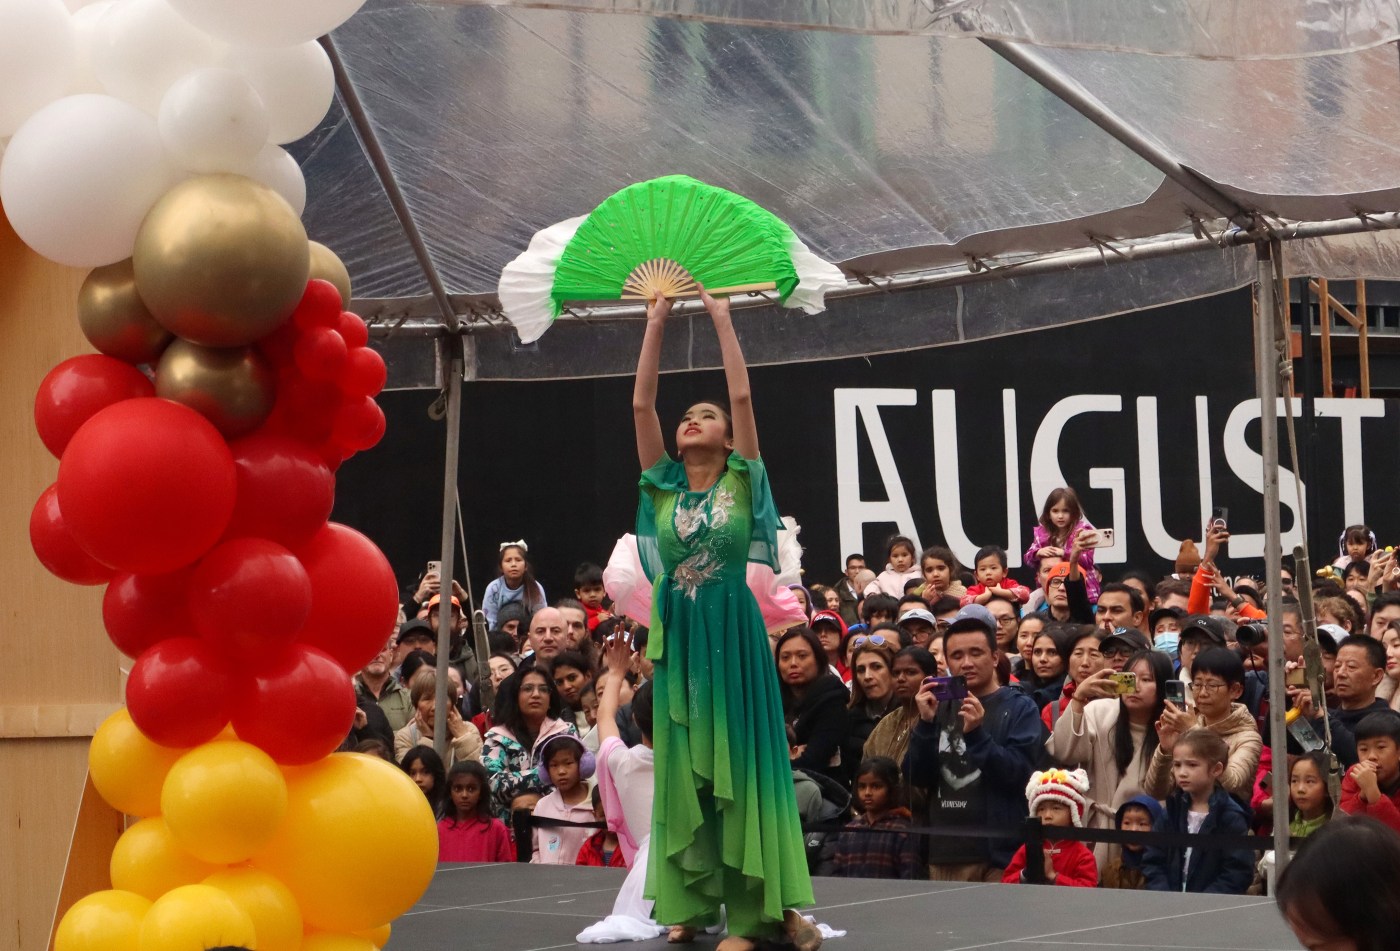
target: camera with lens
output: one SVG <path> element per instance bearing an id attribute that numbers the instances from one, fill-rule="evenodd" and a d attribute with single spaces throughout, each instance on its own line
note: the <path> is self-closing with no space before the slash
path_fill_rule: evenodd
<path id="1" fill-rule="evenodd" d="M 1238 624 L 1236 631 L 1236 640 L 1244 647 L 1251 648 L 1266 642 L 1268 638 L 1268 631 L 1266 623 L 1255 621 Z"/>

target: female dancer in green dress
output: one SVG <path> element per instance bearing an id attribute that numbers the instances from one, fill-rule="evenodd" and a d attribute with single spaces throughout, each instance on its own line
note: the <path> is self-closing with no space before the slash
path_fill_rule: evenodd
<path id="1" fill-rule="evenodd" d="M 646 897 L 654 900 L 654 920 L 671 925 L 671 942 L 691 941 L 697 928 L 715 923 L 724 905 L 730 934 L 720 951 L 744 951 L 785 931 L 801 951 L 813 951 L 822 941 L 816 928 L 791 909 L 812 903 L 777 679 L 763 618 L 745 577 L 750 559 L 777 567 L 776 532 L 779 521 L 761 460 L 746 368 L 726 301 L 701 292 L 721 345 L 732 415 L 715 403 L 697 403 L 684 414 L 676 434 L 679 461 L 668 456 L 655 403 L 664 325 L 671 304 L 666 299 L 651 302 L 632 399 L 641 474 L 636 532 L 642 564 L 654 587 L 648 655 L 655 663 L 654 726 L 656 792 Z"/>

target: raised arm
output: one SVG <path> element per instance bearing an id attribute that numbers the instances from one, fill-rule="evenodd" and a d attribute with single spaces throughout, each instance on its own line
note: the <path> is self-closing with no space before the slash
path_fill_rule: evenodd
<path id="1" fill-rule="evenodd" d="M 634 386 L 633 407 L 637 448 L 640 467 L 645 472 L 665 454 L 665 445 L 656 406 L 660 358 L 664 329 L 664 322 L 671 309 L 671 300 L 659 298 L 650 302 L 643 342 L 639 358 Z"/>
<path id="2" fill-rule="evenodd" d="M 758 437 L 746 364 L 730 316 L 730 303 L 728 298 L 714 298 L 701 287 L 701 298 L 714 323 L 721 351 L 728 390 L 735 449 L 744 459 L 756 459 L 759 455 Z"/>

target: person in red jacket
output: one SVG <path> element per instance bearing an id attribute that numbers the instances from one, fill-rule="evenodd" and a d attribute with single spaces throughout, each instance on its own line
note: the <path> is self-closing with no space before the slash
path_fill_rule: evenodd
<path id="1" fill-rule="evenodd" d="M 1001 598 L 1019 607 L 1029 600 L 1030 590 L 1008 576 L 1007 552 L 998 546 L 985 546 L 977 551 L 974 562 L 977 583 L 968 588 L 960 600 L 962 607 L 974 603 L 986 606 L 993 598 Z"/>
<path id="2" fill-rule="evenodd" d="M 1400 833 L 1400 714 L 1390 710 L 1382 710 L 1367 715 L 1358 722 L 1354 731 L 1359 762 L 1349 770 L 1341 785 L 1341 809 L 1345 814 L 1370 816 Z"/>
<path id="3" fill-rule="evenodd" d="M 1054 840 L 1052 829 L 1073 826 L 1083 828 L 1089 783 L 1085 770 L 1052 769 L 1033 773 L 1026 790 L 1031 815 L 1037 817 L 1047 829 L 1044 847 L 1044 863 L 1045 883 L 1053 885 L 1094 888 L 1098 883 L 1098 867 L 1092 851 L 1082 842 L 1069 840 Z M 1026 882 L 1026 849 L 1023 845 L 1014 855 L 1001 881 L 1009 884 Z"/>
<path id="4" fill-rule="evenodd" d="M 606 828 L 589 837 L 580 848 L 575 864 L 580 866 L 626 868 L 627 864 L 616 833 Z M 600 822 L 607 822 L 600 786 L 595 786 L 591 792 L 593 812 L 596 820 Z"/>

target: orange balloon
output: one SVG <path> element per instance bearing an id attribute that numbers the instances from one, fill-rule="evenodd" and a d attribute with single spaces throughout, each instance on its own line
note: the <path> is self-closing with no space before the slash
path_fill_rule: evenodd
<path id="1" fill-rule="evenodd" d="M 220 868 L 199 860 L 182 849 L 162 818 L 145 818 L 131 826 L 119 837 L 110 860 L 110 878 L 115 889 L 130 891 L 154 901 L 170 890 L 181 886 L 200 882 Z"/>
<path id="2" fill-rule="evenodd" d="M 158 745 L 141 733 L 124 707 L 112 714 L 97 728 L 89 752 L 89 769 L 94 786 L 108 804 L 126 814 L 145 818 L 160 814 L 161 787 L 170 769 L 185 751 Z"/>
<path id="3" fill-rule="evenodd" d="M 356 935 L 363 937 L 369 940 L 374 944 L 376 948 L 382 949 L 388 942 L 391 935 L 391 925 L 387 923 L 377 928 L 355 932 Z"/>
<path id="4" fill-rule="evenodd" d="M 249 867 L 239 867 L 217 872 L 205 879 L 204 884 L 215 887 L 226 893 L 251 919 L 257 934 L 257 951 L 298 951 L 302 944 L 303 926 L 300 910 L 292 893 L 285 885 L 269 874 Z"/>
<path id="5" fill-rule="evenodd" d="M 436 869 L 438 846 L 436 823 L 425 796 L 403 771 L 382 759 L 358 754 L 334 754 L 318 763 L 286 770 L 288 803 L 284 820 L 268 847 L 254 857 L 252 864 L 282 880 L 296 897 L 308 927 L 335 932 L 350 932 L 380 927 L 411 908 L 425 891 Z M 376 841 L 394 843 L 391 849 L 366 849 L 363 834 L 373 828 Z"/>
<path id="6" fill-rule="evenodd" d="M 306 935 L 301 945 L 301 951 L 377 951 L 378 947 L 370 939 L 354 933 L 337 933 L 316 931 Z"/>

